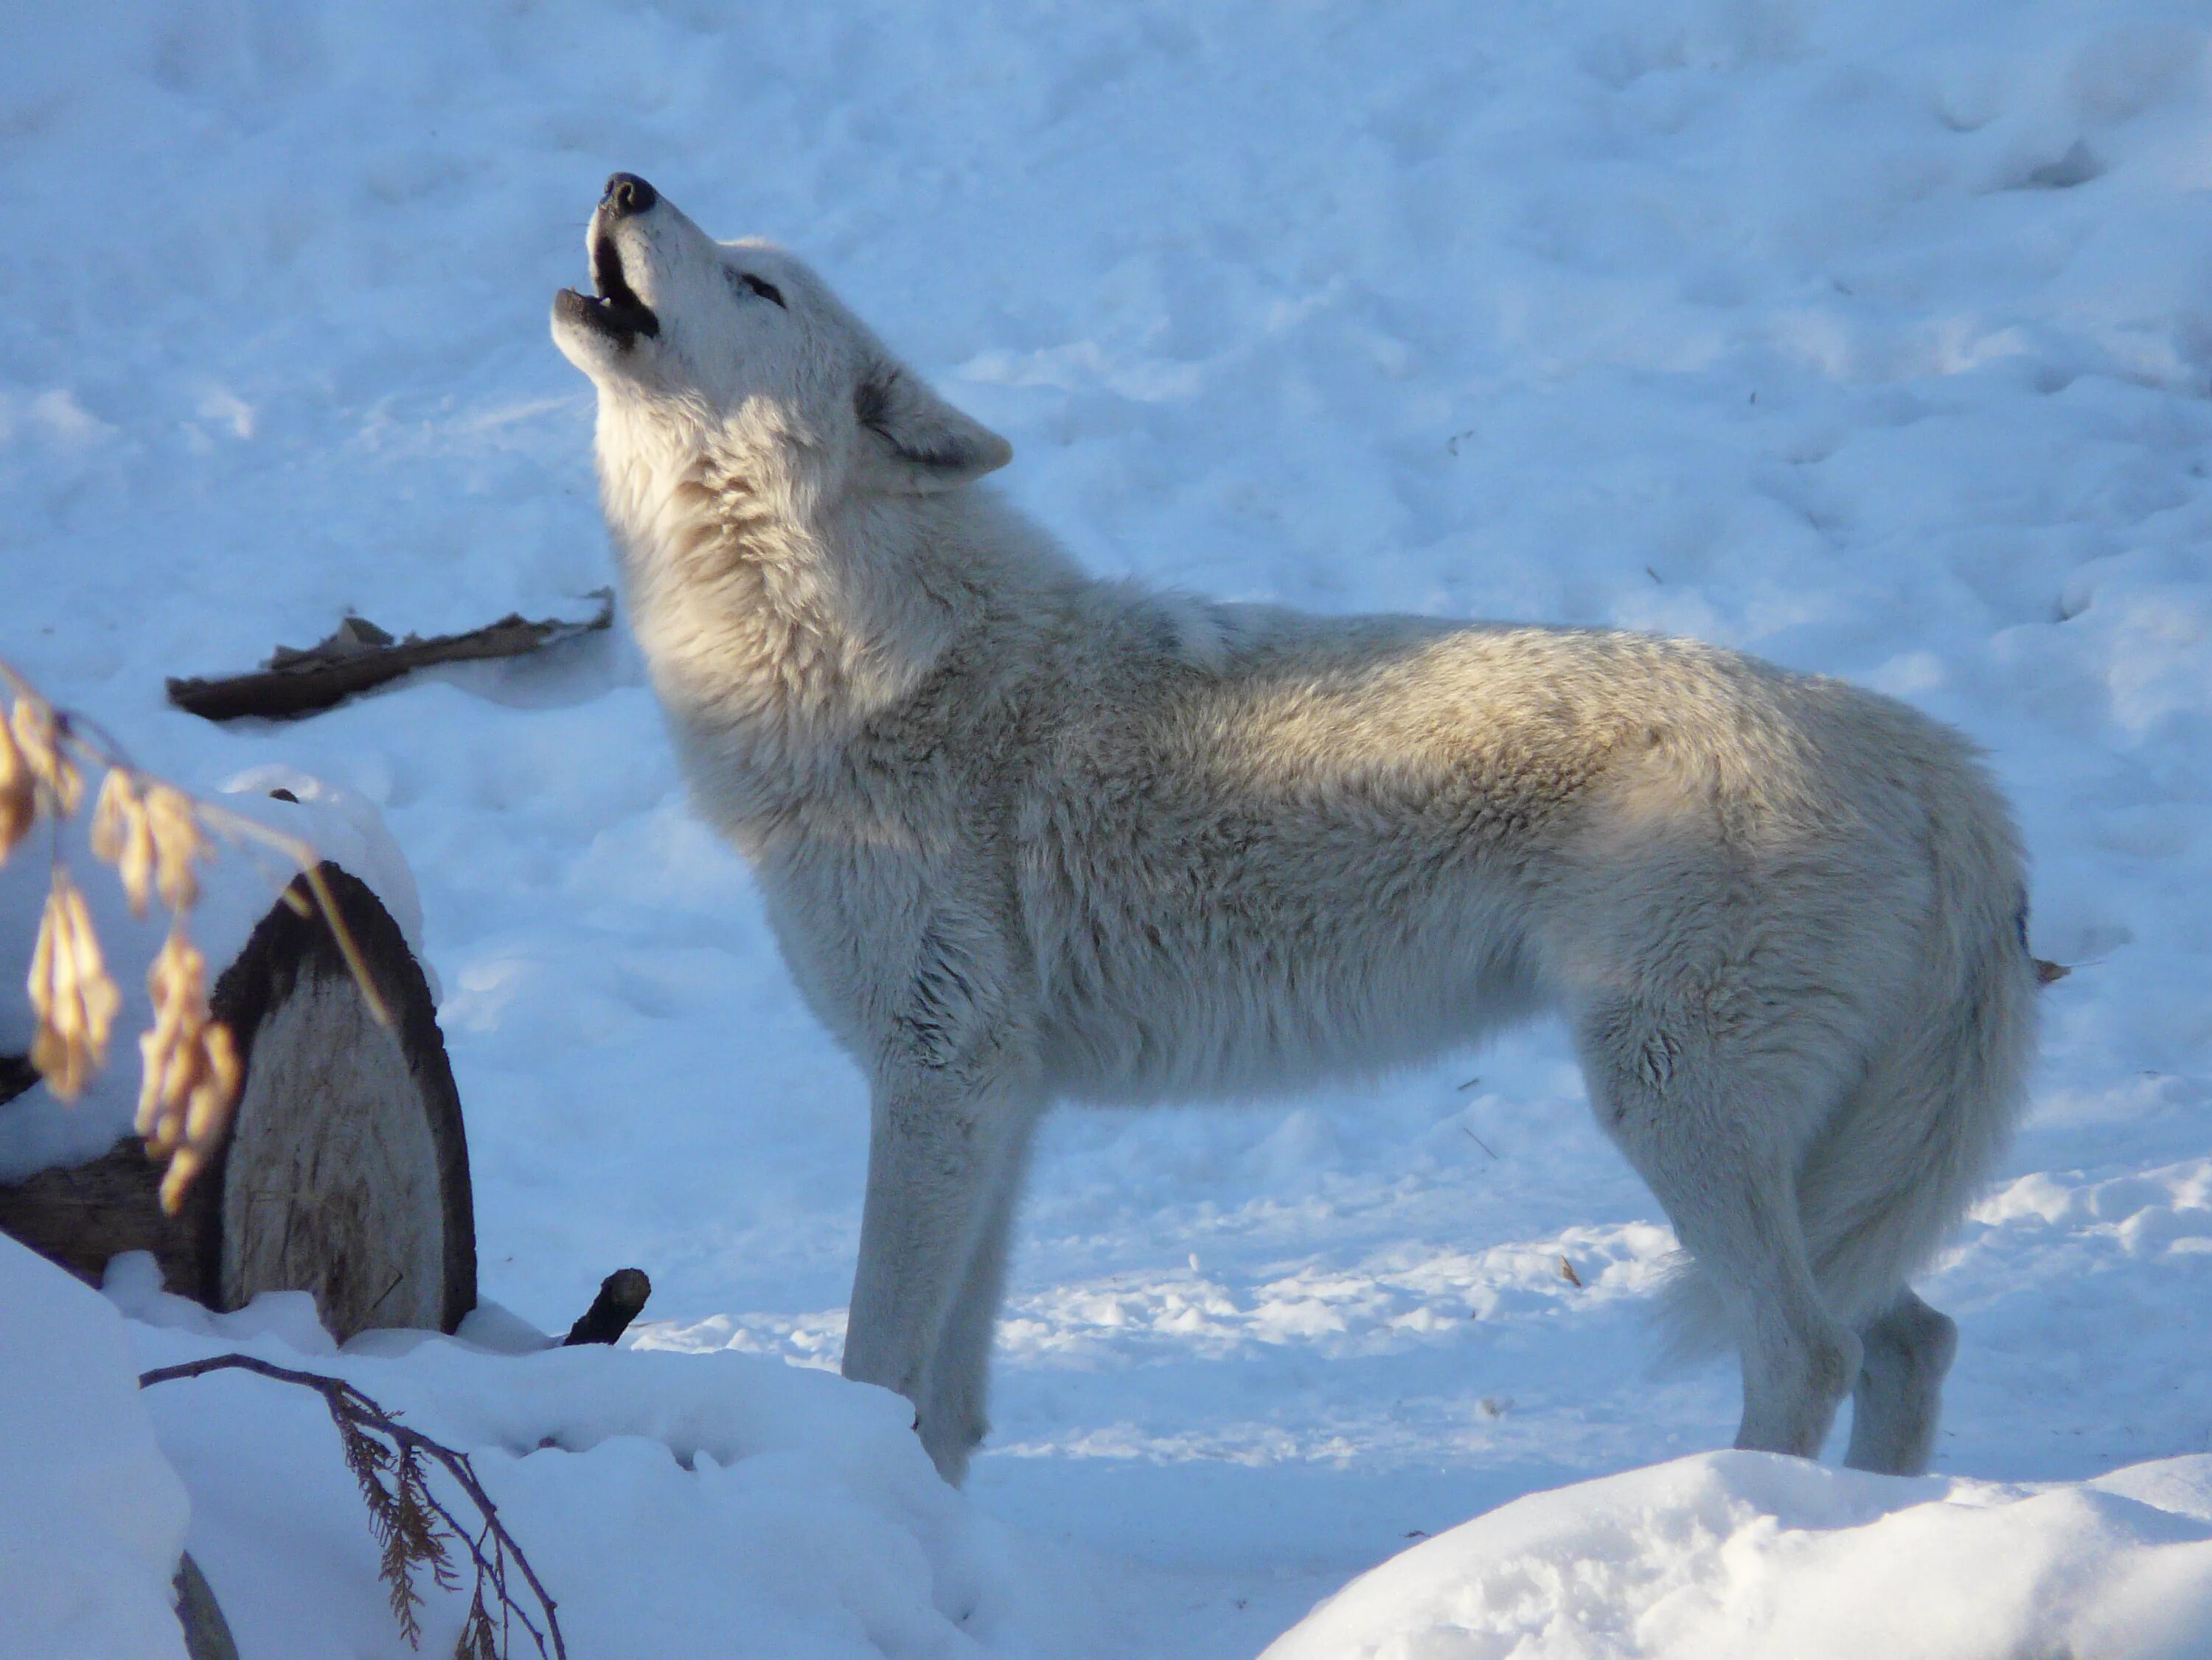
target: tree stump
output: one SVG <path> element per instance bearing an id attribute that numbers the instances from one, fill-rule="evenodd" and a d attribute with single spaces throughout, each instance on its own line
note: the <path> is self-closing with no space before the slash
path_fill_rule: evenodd
<path id="1" fill-rule="evenodd" d="M 371 1327 L 453 1329 L 477 1300 L 472 1199 L 461 1112 L 427 983 L 398 927 L 368 885 L 327 862 L 321 870 L 395 1024 L 390 1031 L 375 1024 L 323 919 L 276 904 L 218 980 L 210 1000 L 216 1016 L 230 1025 L 244 1067 L 244 1083 L 227 1141 L 173 1218 L 158 1207 L 159 1170 L 131 1140 L 90 1163 L 0 1188 L 0 1229 L 95 1284 L 112 1255 L 134 1249 L 155 1253 L 168 1289 L 217 1310 L 237 1309 L 266 1289 L 310 1291 L 326 1326 L 340 1341 Z"/>

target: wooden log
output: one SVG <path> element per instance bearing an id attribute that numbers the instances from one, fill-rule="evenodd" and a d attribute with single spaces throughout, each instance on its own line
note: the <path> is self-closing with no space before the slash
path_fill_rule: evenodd
<path id="1" fill-rule="evenodd" d="M 161 1168 L 148 1160 L 137 1140 L 120 1143 L 106 1155 L 76 1167 L 42 1171 L 13 1185 L 0 1185 L 0 1231 L 96 1286 L 112 1257 L 132 1250 L 149 1250 L 159 1262 L 167 1289 L 212 1304 L 213 1183 L 204 1177 L 194 1185 L 178 1216 L 164 1215 L 157 1198 Z"/>
<path id="2" fill-rule="evenodd" d="M 325 1323 L 341 1341 L 372 1326 L 453 1329 L 477 1302 L 472 1200 L 461 1112 L 427 983 L 397 925 L 366 885 L 327 862 L 321 870 L 395 1023 L 389 1031 L 374 1023 L 325 922 L 276 903 L 218 980 L 210 999 L 215 1014 L 230 1025 L 245 1067 L 244 1084 L 228 1140 L 174 1218 L 160 1212 L 157 1171 L 134 1140 L 88 1164 L 0 1189 L 0 1229 L 96 1284 L 111 1256 L 132 1249 L 154 1252 L 168 1289 L 222 1310 L 242 1306 L 262 1290 L 297 1289 L 313 1292 Z"/>

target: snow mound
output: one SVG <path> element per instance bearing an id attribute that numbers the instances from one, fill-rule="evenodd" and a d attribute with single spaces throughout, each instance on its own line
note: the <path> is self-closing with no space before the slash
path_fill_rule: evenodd
<path id="1" fill-rule="evenodd" d="M 172 1583 L 185 1540 L 188 1507 L 185 1490 L 157 1446 L 121 1319 L 98 1295 L 5 1236 L 0 1236 L 0 1303 L 9 1329 L 0 1343 L 0 1660 L 168 1660 L 185 1652 L 173 1608 Z"/>
<path id="2" fill-rule="evenodd" d="M 2069 1656 L 2129 1660 L 2201 1656 L 2212 1619 L 2212 1455 L 2136 1465 L 2085 1484 L 2042 1487 L 1875 1476 L 1768 1454 L 1720 1451 L 1525 1497 L 1414 1548 L 1355 1581 L 1265 1651 L 1263 1660 L 1990 1660 Z"/>
<path id="3" fill-rule="evenodd" d="M 887 1391 L 757 1356 L 667 1354 L 586 1345 L 515 1355 L 422 1333 L 374 1332 L 337 1353 L 302 1293 L 268 1293 L 238 1313 L 215 1315 L 160 1290 L 151 1260 L 136 1254 L 111 1265 L 106 1292 L 128 1313 L 147 1366 L 234 1350 L 348 1380 L 413 1426 L 468 1454 L 502 1517 L 555 1599 L 570 1654 L 609 1657 L 737 1653 L 851 1660 L 1116 1656 L 1141 1645 L 1095 1590 L 1100 1565 L 1024 1537 L 981 1512 L 939 1478 L 911 1431 L 912 1406 Z M 364 1511 L 321 1401 L 308 1390 L 234 1371 L 161 1385 L 148 1394 L 161 1441 L 193 1493 L 191 1546 L 245 1653 L 313 1660 L 407 1654 L 390 1616 Z M 422 1653 L 451 1652 L 467 1598 L 426 1584 Z"/>

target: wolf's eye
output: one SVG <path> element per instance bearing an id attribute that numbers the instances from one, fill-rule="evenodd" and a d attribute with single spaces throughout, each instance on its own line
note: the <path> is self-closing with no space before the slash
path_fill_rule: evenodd
<path id="1" fill-rule="evenodd" d="M 733 290 L 742 287 L 783 308 L 788 309 L 783 295 L 775 285 L 751 273 L 732 270 L 727 274 Z"/>

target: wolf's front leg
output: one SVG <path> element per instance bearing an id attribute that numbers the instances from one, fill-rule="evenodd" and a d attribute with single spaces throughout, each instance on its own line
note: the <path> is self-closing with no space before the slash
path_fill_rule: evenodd
<path id="1" fill-rule="evenodd" d="M 965 1387 L 933 1386 L 932 1374 L 961 1293 L 987 1249 L 986 1235 L 1009 1207 L 1040 1100 L 1034 1067 L 1002 1051 L 981 1067 L 910 1068 L 878 1081 L 859 1256 L 842 1368 L 846 1377 L 891 1387 L 916 1403 L 918 1432 L 940 1472 L 956 1484 L 963 1476 L 981 1400 L 980 1377 Z M 963 1352 L 946 1358 L 956 1366 L 969 1366 L 972 1345 L 955 1345 Z M 961 1409 L 972 1394 L 972 1413 Z"/>
<path id="2" fill-rule="evenodd" d="M 990 1357 L 1003 1291 L 1010 1237 L 1026 1170 L 1028 1134 L 1024 1134 L 1012 1171 L 1001 1177 L 922 1380 L 923 1395 L 918 1420 L 936 1432 L 925 1440 L 941 1472 L 957 1486 L 963 1482 L 969 1457 L 987 1435 Z"/>

